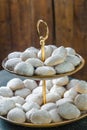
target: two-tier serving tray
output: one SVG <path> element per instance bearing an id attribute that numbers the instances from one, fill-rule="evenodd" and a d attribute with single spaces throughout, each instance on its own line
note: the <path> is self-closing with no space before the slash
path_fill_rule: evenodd
<path id="1" fill-rule="evenodd" d="M 80 64 L 77 66 L 76 66 L 74 71 L 69 72 L 61 74 L 52 75 L 48 76 L 41 76 L 41 75 L 39 76 L 35 75 L 31 76 L 27 76 L 18 74 L 13 71 L 8 70 L 5 66 L 5 64 L 8 59 L 9 58 L 5 58 L 2 63 L 3 68 L 7 71 L 9 72 L 17 75 L 20 76 L 31 79 L 36 80 L 42 80 L 43 82 L 43 101 L 45 105 L 46 101 L 46 80 L 51 79 L 55 79 L 60 77 L 67 76 L 71 75 L 75 73 L 81 69 L 82 69 L 83 65 L 84 67 L 85 61 L 81 56 L 77 54 L 77 55 L 81 60 Z M 2 116 L 0 116 L 0 118 L 6 121 L 17 125 L 29 127 L 53 127 L 62 125 L 72 123 L 70 122 L 74 122 L 83 118 L 87 116 L 87 114 L 83 114 L 79 117 L 71 120 L 66 120 L 61 122 L 55 123 L 45 124 L 41 124 L 25 123 L 20 123 L 8 120 L 6 117 Z M 42 56 L 42 61 L 46 60 L 45 59 L 45 51 L 44 47 L 45 45 L 45 41 L 48 37 L 49 31 L 47 24 L 47 23 L 42 20 L 39 20 L 37 23 L 37 30 L 39 35 L 41 48 Z M 40 33 L 40 28 L 39 28 L 41 23 L 45 25 L 47 32 L 46 31 L 46 36 L 41 36 Z"/>

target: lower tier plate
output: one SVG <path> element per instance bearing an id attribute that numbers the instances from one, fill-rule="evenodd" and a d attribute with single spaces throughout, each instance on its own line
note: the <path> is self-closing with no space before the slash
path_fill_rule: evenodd
<path id="1" fill-rule="evenodd" d="M 84 114 L 79 117 L 75 119 L 62 121 L 62 122 L 55 123 L 45 124 L 40 124 L 26 123 L 20 123 L 8 120 L 8 119 L 2 116 L 0 116 L 0 118 L 4 120 L 13 124 L 27 127 L 36 127 L 40 128 L 45 127 L 51 127 L 60 126 L 74 122 L 75 122 L 86 117 L 87 117 L 87 113 L 85 114 Z"/>

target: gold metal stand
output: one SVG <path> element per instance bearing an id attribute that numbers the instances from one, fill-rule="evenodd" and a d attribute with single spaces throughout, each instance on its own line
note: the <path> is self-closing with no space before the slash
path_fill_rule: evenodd
<path id="1" fill-rule="evenodd" d="M 39 20 L 37 23 L 37 31 L 39 36 L 41 48 L 41 57 L 42 61 L 45 61 L 45 46 L 44 48 L 45 44 L 45 40 L 48 38 L 49 32 L 49 31 L 47 23 L 42 20 Z M 45 105 L 46 103 L 46 80 L 41 81 L 43 82 L 43 101 Z M 45 25 L 46 29 L 46 35 L 44 36 L 41 35 L 40 30 L 40 25 L 41 23 Z"/>

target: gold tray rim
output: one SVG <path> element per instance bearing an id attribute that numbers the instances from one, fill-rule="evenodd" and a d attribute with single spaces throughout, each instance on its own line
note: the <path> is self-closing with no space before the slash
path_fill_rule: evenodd
<path id="1" fill-rule="evenodd" d="M 77 66 L 76 65 L 75 70 L 70 72 L 59 74 L 48 76 L 40 76 L 42 75 L 37 76 L 39 75 L 29 76 L 19 74 L 15 73 L 17 72 L 11 71 L 5 67 L 5 62 L 6 62 L 8 58 L 6 57 L 2 62 L 2 67 L 7 71 L 13 74 L 23 77 L 35 80 L 40 80 L 53 79 L 65 76 L 67 75 L 68 76 L 73 74 L 77 72 L 82 68 L 83 68 L 83 67 L 85 63 L 85 60 L 82 58 L 83 57 L 78 54 L 75 54 L 81 59 L 81 63 Z"/>
<path id="2" fill-rule="evenodd" d="M 87 113 L 85 114 L 84 114 L 77 118 L 69 120 L 67 120 L 55 123 L 45 124 L 40 124 L 26 123 L 20 123 L 13 121 L 9 120 L 6 118 L 2 116 L 0 116 L 1 119 L 5 120 L 5 121 L 10 123 L 13 124 L 21 126 L 30 127 L 42 128 L 45 127 L 51 127 L 60 126 L 72 123 L 82 119 L 86 117 L 87 117 Z"/>

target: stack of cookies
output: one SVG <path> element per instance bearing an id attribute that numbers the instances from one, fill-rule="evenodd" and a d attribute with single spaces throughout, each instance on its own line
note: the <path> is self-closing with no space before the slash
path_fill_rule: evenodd
<path id="1" fill-rule="evenodd" d="M 57 47 L 53 45 L 49 45 L 45 46 L 45 59 L 44 63 L 41 59 L 41 50 L 37 49 L 33 47 L 28 48 L 23 52 L 13 52 L 8 55 L 8 58 L 5 64 L 5 68 L 18 74 L 26 76 L 31 76 L 35 75 L 48 76 L 59 74 L 70 72 L 75 70 L 76 66 L 77 66 L 81 63 L 81 59 L 77 54 L 73 48 L 67 47 L 66 48 L 63 46 Z"/>
<path id="2" fill-rule="evenodd" d="M 3 116 L 10 120 L 14 122 L 23 123 L 43 124 L 45 124 L 56 123 L 68 120 L 75 119 L 87 113 L 87 82 L 82 80 L 74 79 L 70 80 L 69 77 L 65 76 L 60 78 L 51 80 L 47 80 L 46 83 L 47 88 L 46 89 L 46 104 L 43 104 L 42 89 L 42 82 L 41 80 L 38 84 L 36 81 L 28 79 L 25 79 L 23 82 L 22 80 L 18 78 L 14 78 L 7 82 L 6 86 L 1 86 L 0 89 L 0 116 Z"/>

